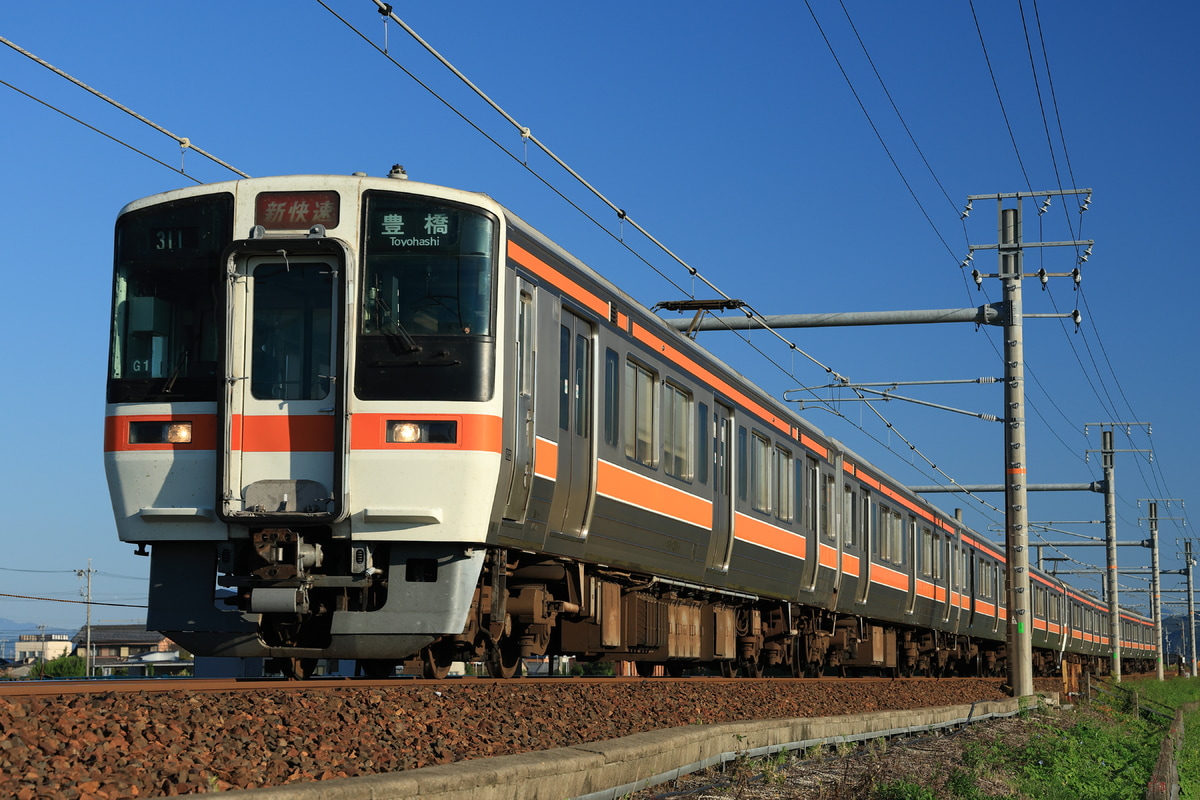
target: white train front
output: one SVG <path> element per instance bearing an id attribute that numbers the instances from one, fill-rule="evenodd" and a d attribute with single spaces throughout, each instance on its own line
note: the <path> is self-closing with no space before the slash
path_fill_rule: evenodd
<path id="1" fill-rule="evenodd" d="M 352 658 L 377 675 L 416 653 L 436 676 L 456 658 L 486 658 L 494 675 L 512 675 L 522 656 L 558 653 L 681 669 L 696 664 L 755 674 L 772 665 L 802 675 L 845 665 L 898 672 L 997 671 L 1005 660 L 1003 554 L 796 416 L 484 195 L 408 181 L 395 169 L 390 177 L 295 176 L 246 180 L 178 190 L 131 203 L 118 216 L 104 459 L 120 538 L 152 553 L 148 624 L 197 654 L 277 658 L 291 674 L 304 675 L 317 657 Z M 1110 643 L 1103 608 L 1049 576 L 1037 575 L 1039 671 L 1053 672 L 1065 656 L 1095 663 Z M 1153 657 L 1144 621 L 1129 615 L 1122 647 L 1135 658 Z"/>

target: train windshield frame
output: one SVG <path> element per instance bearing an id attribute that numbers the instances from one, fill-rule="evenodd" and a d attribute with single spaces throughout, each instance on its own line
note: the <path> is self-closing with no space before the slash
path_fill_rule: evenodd
<path id="1" fill-rule="evenodd" d="M 499 225 L 495 216 L 483 210 L 434 198 L 388 192 L 368 192 L 364 194 L 362 275 L 357 340 L 355 394 L 362 400 L 450 400 L 481 401 L 491 398 L 494 382 L 496 282 Z"/>
<path id="2" fill-rule="evenodd" d="M 221 387 L 218 373 L 220 332 L 224 321 L 221 311 L 221 255 L 232 234 L 234 195 L 222 193 L 164 203 L 124 214 L 116 223 L 112 318 L 107 396 L 108 402 L 217 401 Z"/>

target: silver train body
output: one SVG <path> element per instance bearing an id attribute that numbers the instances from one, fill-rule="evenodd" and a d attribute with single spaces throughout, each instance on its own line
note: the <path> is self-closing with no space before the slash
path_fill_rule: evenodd
<path id="1" fill-rule="evenodd" d="M 757 674 L 771 666 L 806 675 L 834 669 L 993 674 L 1005 668 L 1004 553 L 797 416 L 485 195 L 388 177 L 290 175 L 181 189 L 131 203 L 117 219 L 111 359 L 107 395 L 105 462 L 119 536 L 152 558 L 148 624 L 197 654 L 274 658 L 300 676 L 319 658 L 357 658 L 369 673 L 387 674 L 398 661 L 419 656 L 432 676 L 458 658 L 484 658 L 496 675 L 511 675 L 522 656 L 563 653 L 585 660 L 624 660 L 677 673 L 690 665 Z M 1037 671 L 1050 675 L 1066 661 L 1101 670 L 1112 648 L 1106 608 L 1047 574 L 1033 577 Z M 1157 654 L 1148 620 L 1128 614 L 1119 632 L 1126 657 L 1151 663 Z"/>

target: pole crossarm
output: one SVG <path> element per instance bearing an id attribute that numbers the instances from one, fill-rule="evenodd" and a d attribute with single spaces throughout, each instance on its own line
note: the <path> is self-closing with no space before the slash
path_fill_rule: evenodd
<path id="1" fill-rule="evenodd" d="M 664 319 L 666 324 L 680 331 L 700 331 L 798 328 L 821 327 L 842 327 L 909 324 L 966 323 L 999 326 L 1005 324 L 1004 303 L 994 303 L 976 308 L 954 309 L 908 310 L 865 312 L 837 312 L 813 314 L 773 315 L 753 316 L 749 314 L 731 317 L 719 316 L 707 316 L 702 319 Z"/>
<path id="2" fill-rule="evenodd" d="M 1106 543 L 1104 539 L 1089 537 L 1087 541 L 1038 542 L 1031 543 L 1031 547 L 1049 547 L 1053 548 L 1066 547 L 1089 547 L 1104 546 Z M 1150 540 L 1132 540 L 1128 541 L 1120 541 L 1114 542 L 1115 546 L 1122 546 L 1150 548 L 1152 546 Z"/>
<path id="3" fill-rule="evenodd" d="M 918 493 L 974 493 L 1003 492 L 1007 490 L 1004 484 L 974 485 L 955 484 L 947 486 L 909 486 L 910 491 Z M 1026 484 L 1026 491 L 1084 491 L 1104 494 L 1105 488 L 1103 480 L 1082 484 Z"/>
<path id="4" fill-rule="evenodd" d="M 881 391 L 854 385 L 846 384 L 844 388 L 860 393 L 872 395 L 872 398 L 859 396 L 853 397 L 818 399 L 792 399 L 788 395 L 797 392 L 811 393 L 809 389 L 787 390 L 784 394 L 784 401 L 797 403 L 800 410 L 804 410 L 808 406 L 818 405 L 822 406 L 830 403 L 841 402 L 869 402 L 873 399 L 880 399 L 886 402 L 894 400 L 906 402 L 973 417 L 987 421 L 1001 422 L 1003 418 L 984 412 L 969 411 L 905 396 L 895 394 L 889 391 Z"/>

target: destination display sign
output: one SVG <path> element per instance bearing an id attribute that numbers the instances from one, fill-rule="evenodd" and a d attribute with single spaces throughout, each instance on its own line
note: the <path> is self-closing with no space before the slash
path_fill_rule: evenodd
<path id="1" fill-rule="evenodd" d="M 442 250 L 455 247 L 459 242 L 460 213 L 454 208 L 424 204 L 377 203 L 371 206 L 368 221 L 368 234 L 371 249 L 377 252 L 398 249 L 408 250 L 437 249 Z"/>
<path id="2" fill-rule="evenodd" d="M 255 201 L 255 223 L 267 230 L 306 230 L 318 224 L 332 229 L 338 225 L 340 217 L 339 197 L 337 191 L 297 191 L 293 192 L 264 192 L 257 195 Z"/>

